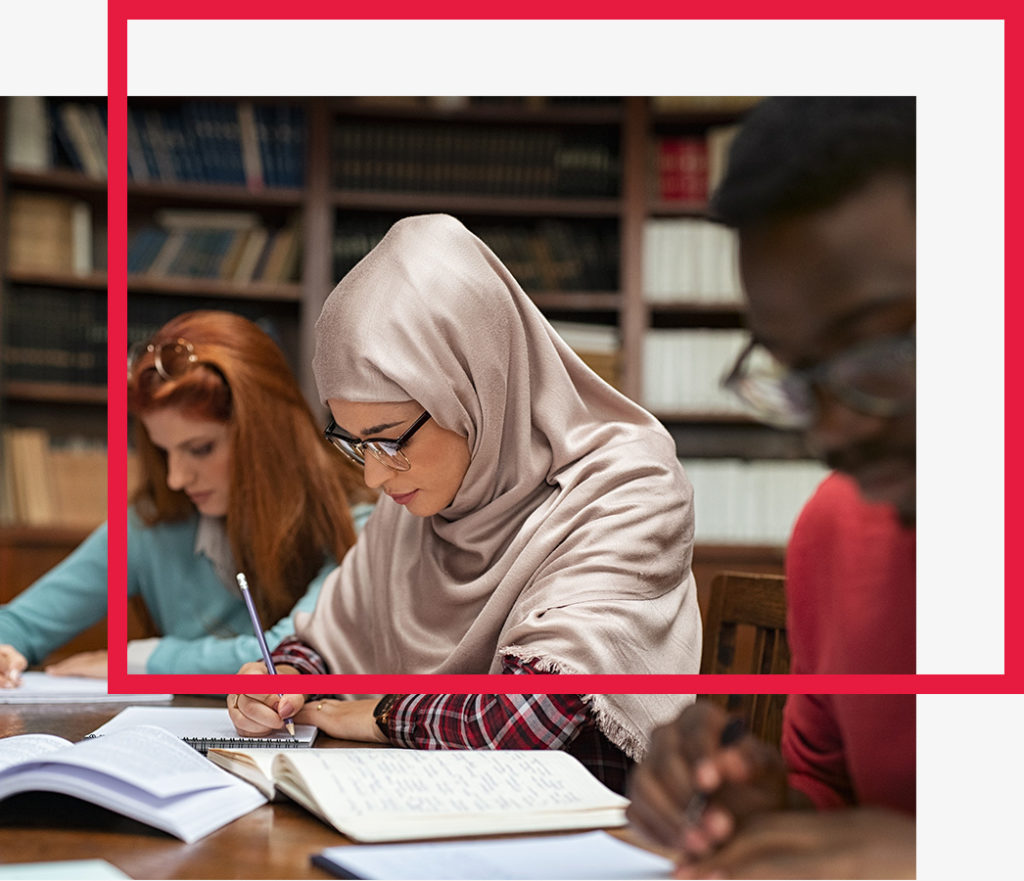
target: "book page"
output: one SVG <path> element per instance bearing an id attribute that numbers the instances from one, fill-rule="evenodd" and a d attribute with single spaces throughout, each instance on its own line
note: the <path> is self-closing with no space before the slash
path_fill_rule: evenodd
<path id="1" fill-rule="evenodd" d="M 255 786 L 270 800 L 274 800 L 277 795 L 273 778 L 272 764 L 276 751 L 266 749 L 233 749 L 211 748 L 206 753 L 208 759 L 229 772 L 238 776 Z"/>
<path id="2" fill-rule="evenodd" d="M 140 726 L 117 731 L 105 737 L 85 740 L 70 749 L 45 756 L 46 762 L 85 768 L 127 783 L 153 795 L 164 798 L 204 789 L 222 787 L 234 780 L 172 734 L 158 727 Z"/>
<path id="3" fill-rule="evenodd" d="M 561 751 L 460 751 L 352 750 L 315 750 L 278 754 L 274 762 L 275 779 L 283 790 L 294 797 L 294 789 L 303 790 L 339 830 L 368 841 L 368 825 L 380 825 L 392 839 L 429 834 L 471 834 L 479 829 L 507 826 L 509 830 L 621 825 L 627 800 L 608 789 L 571 756 Z M 579 818 L 592 812 L 600 817 L 592 822 Z"/>
<path id="4" fill-rule="evenodd" d="M 37 734 L 27 734 L 7 737 L 0 739 L 0 773 L 8 769 L 34 759 L 45 756 L 53 751 L 72 746 L 71 742 L 55 735 Z"/>
<path id="5" fill-rule="evenodd" d="M 670 879 L 675 865 L 669 860 L 615 838 L 601 831 L 583 834 L 452 842 L 435 842 L 411 844 L 344 846 L 328 848 L 313 858 L 314 863 L 339 875 L 338 869 L 348 873 L 345 877 L 399 881 L 428 878 L 459 879 L 566 879 L 588 879 L 594 881 L 611 879 Z"/>
<path id="6" fill-rule="evenodd" d="M 45 703 L 83 702 L 93 703 L 99 701 L 133 703 L 170 701 L 173 696 L 169 694 L 108 694 L 107 680 L 84 677 L 53 676 L 40 671 L 25 671 L 21 677 L 21 683 L 18 687 L 0 690 L 0 704 Z"/>

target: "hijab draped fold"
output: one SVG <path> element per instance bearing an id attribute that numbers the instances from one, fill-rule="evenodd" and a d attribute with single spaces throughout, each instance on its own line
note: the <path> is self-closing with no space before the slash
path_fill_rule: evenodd
<path id="1" fill-rule="evenodd" d="M 693 537 L 692 491 L 668 433 L 651 415 L 606 384 L 565 344 L 490 249 L 453 217 L 430 215 L 404 218 L 330 293 L 317 324 L 313 367 L 320 398 L 362 402 L 417 401 L 440 426 L 467 438 L 472 461 L 450 506 L 424 519 L 385 499 L 378 504 L 356 545 L 325 583 L 313 614 L 298 616 L 298 636 L 314 647 L 335 673 L 499 673 L 505 656 L 531 661 L 552 672 L 587 674 L 697 673 L 701 647 L 700 623 L 690 566 Z M 643 755 L 651 727 L 673 718 L 692 695 L 585 695 L 603 733 L 635 759 Z"/>

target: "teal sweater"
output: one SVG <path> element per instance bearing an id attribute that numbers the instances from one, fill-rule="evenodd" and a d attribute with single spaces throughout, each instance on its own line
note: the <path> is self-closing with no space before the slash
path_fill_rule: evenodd
<path id="1" fill-rule="evenodd" d="M 141 596 L 161 638 L 147 661 L 147 673 L 236 673 L 242 664 L 262 657 L 243 601 L 238 592 L 230 592 L 218 578 L 210 559 L 194 552 L 198 515 L 181 522 L 145 526 L 130 509 L 127 520 L 127 596 Z M 107 525 L 102 524 L 68 557 L 0 609 L 0 644 L 11 644 L 33 665 L 107 614 Z M 311 611 L 324 579 L 337 563 L 328 559 L 289 615 L 266 628 L 266 639 L 271 648 L 294 631 L 293 615 L 298 611 Z M 352 508 L 357 531 L 361 529 L 373 507 L 368 504 Z"/>

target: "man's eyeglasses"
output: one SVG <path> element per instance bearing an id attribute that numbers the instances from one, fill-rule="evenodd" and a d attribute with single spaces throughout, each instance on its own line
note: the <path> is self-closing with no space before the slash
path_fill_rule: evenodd
<path id="1" fill-rule="evenodd" d="M 324 430 L 324 437 L 346 456 L 358 465 L 365 465 L 365 451 L 369 451 L 380 463 L 393 470 L 401 472 L 409 470 L 411 465 L 402 449 L 419 429 L 430 419 L 430 414 L 425 411 L 398 439 L 381 439 L 371 438 L 360 441 L 342 433 L 333 418 Z"/>
<path id="2" fill-rule="evenodd" d="M 757 419 L 781 428 L 804 429 L 813 424 L 818 408 L 815 389 L 824 389 L 848 406 L 864 414 L 879 417 L 893 417 L 911 408 L 915 404 L 916 381 L 916 327 L 909 334 L 873 340 L 854 347 L 822 363 L 806 369 L 793 369 L 782 364 L 762 345 L 752 339 L 721 384 L 738 396 Z"/>
<path id="3" fill-rule="evenodd" d="M 137 366 L 141 358 L 148 354 L 153 354 L 153 365 L 159 376 L 164 380 L 170 380 L 178 378 L 200 362 L 192 344 L 183 338 L 159 344 L 149 343 L 136 343 L 128 351 L 128 379 L 136 378 Z"/>

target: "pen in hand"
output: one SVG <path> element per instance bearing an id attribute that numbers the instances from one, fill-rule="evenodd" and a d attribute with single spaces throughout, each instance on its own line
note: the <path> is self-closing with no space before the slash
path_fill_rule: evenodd
<path id="1" fill-rule="evenodd" d="M 702 791 L 696 791 L 691 797 L 685 809 L 685 814 L 687 822 L 692 825 L 698 825 L 707 807 L 709 800 L 709 794 Z M 742 719 L 737 717 L 730 720 L 724 727 L 719 738 L 719 747 L 727 747 L 739 741 L 746 733 L 747 729 Z"/>
<path id="2" fill-rule="evenodd" d="M 241 571 L 235 575 L 245 603 L 269 674 L 277 674 L 268 648 L 260 621 L 251 596 L 245 575 Z M 283 721 L 293 740 L 295 736 L 294 722 L 292 718 L 288 718 Z"/>

